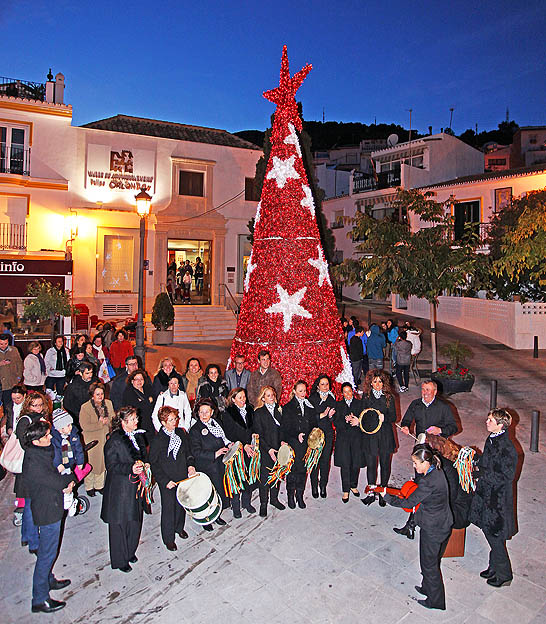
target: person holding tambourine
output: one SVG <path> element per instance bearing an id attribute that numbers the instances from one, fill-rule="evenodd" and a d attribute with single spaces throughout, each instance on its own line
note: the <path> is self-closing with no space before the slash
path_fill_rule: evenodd
<path id="1" fill-rule="evenodd" d="M 313 498 L 318 498 L 320 489 L 320 496 L 325 499 L 327 495 L 326 489 L 329 477 L 330 466 L 335 434 L 334 436 L 333 420 L 335 412 L 336 400 L 334 395 L 331 390 L 332 385 L 331 380 L 326 374 L 322 374 L 316 380 L 313 385 L 313 389 L 309 397 L 309 400 L 316 410 L 318 426 L 324 434 L 324 446 L 318 464 L 313 469 L 310 474 L 310 478 Z"/>
<path id="2" fill-rule="evenodd" d="M 395 402 L 391 387 L 389 375 L 383 370 L 373 369 L 367 373 L 364 382 L 362 405 L 363 412 L 360 421 L 360 425 L 363 432 L 363 448 L 367 469 L 367 479 L 369 485 L 377 485 L 377 465 L 379 460 L 381 477 L 380 486 L 387 486 L 390 479 L 392 455 L 396 448 L 393 428 L 393 424 L 396 420 Z M 376 500 L 373 493 L 361 500 L 364 505 L 370 505 Z M 385 506 L 385 501 L 380 496 L 379 501 L 379 506 Z"/>
<path id="3" fill-rule="evenodd" d="M 276 401 L 276 390 L 271 386 L 264 386 L 259 393 L 253 416 L 253 432 L 259 435 L 259 441 L 261 457 L 259 489 L 260 503 L 260 517 L 266 517 L 268 502 L 279 510 L 284 510 L 286 506 L 278 500 L 279 484 L 268 485 L 270 472 L 277 460 L 277 454 L 281 445 L 281 425 L 282 417 L 280 409 Z"/>
<path id="4" fill-rule="evenodd" d="M 448 483 L 442 470 L 439 456 L 426 444 L 419 444 L 414 447 L 411 457 L 416 473 L 421 476 L 416 489 L 405 499 L 389 494 L 385 494 L 383 489 L 379 490 L 380 495 L 384 497 L 386 502 L 395 507 L 415 508 L 415 522 L 420 528 L 419 552 L 422 581 L 421 586 L 415 586 L 416 591 L 427 598 L 416 601 L 426 608 L 445 610 L 445 592 L 440 567 L 440 563 L 452 530 L 453 516 L 450 508 Z"/>
<path id="5" fill-rule="evenodd" d="M 304 462 L 304 457 L 308 447 L 307 440 L 311 430 L 317 426 L 316 410 L 306 397 L 307 393 L 307 385 L 304 380 L 300 380 L 294 385 L 289 402 L 283 406 L 283 416 L 281 424 L 281 438 L 291 446 L 295 454 L 295 459 L 291 470 L 286 479 L 286 485 L 288 501 L 288 506 L 293 510 L 296 506 L 296 501 L 300 509 L 306 508 L 303 496 L 305 488 L 307 472 Z"/>

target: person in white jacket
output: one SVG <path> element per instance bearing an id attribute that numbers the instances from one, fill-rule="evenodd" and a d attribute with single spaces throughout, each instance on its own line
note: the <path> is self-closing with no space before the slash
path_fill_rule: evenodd
<path id="1" fill-rule="evenodd" d="M 412 343 L 411 355 L 414 356 L 418 355 L 421 351 L 422 346 L 420 336 L 421 332 L 422 331 L 410 325 L 406 327 L 407 335 L 407 340 Z"/>
<path id="2" fill-rule="evenodd" d="M 35 341 L 30 341 L 28 348 L 28 354 L 25 358 L 23 364 L 23 381 L 28 390 L 43 390 L 46 377 L 46 365 L 41 352 L 41 346 L 39 342 Z"/>
<path id="3" fill-rule="evenodd" d="M 161 392 L 157 398 L 152 415 L 152 421 L 156 431 L 160 431 L 161 425 L 158 415 L 159 409 L 164 406 L 171 406 L 178 410 L 180 420 L 178 426 L 189 432 L 192 422 L 192 414 L 190 404 L 186 394 L 179 386 L 179 381 L 177 377 L 173 377 L 169 379 L 167 391 Z"/>
<path id="4" fill-rule="evenodd" d="M 70 357 L 70 353 L 65 344 L 64 336 L 57 336 L 52 347 L 47 350 L 44 358 L 46 366 L 46 376 L 45 384 L 47 389 L 55 390 L 57 395 L 62 395 L 64 389 L 66 378 L 66 370 Z"/>

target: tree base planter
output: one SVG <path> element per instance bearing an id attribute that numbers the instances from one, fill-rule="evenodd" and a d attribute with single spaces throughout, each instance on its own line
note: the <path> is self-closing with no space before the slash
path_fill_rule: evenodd
<path id="1" fill-rule="evenodd" d="M 440 393 L 444 395 L 448 395 L 463 392 L 471 392 L 475 379 L 474 378 L 468 379 L 450 379 L 443 376 L 438 376 L 435 374 L 431 374 L 431 379 L 437 383 Z"/>
<path id="2" fill-rule="evenodd" d="M 173 338 L 174 332 L 173 328 L 168 330 L 152 330 L 152 343 L 155 345 L 169 345 L 173 343 Z"/>

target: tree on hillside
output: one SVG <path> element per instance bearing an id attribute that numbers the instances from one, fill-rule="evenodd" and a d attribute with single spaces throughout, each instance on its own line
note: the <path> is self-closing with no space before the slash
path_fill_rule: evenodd
<path id="1" fill-rule="evenodd" d="M 374 294 L 383 298 L 394 292 L 405 298 L 412 296 L 426 299 L 430 305 L 430 318 L 432 357 L 432 369 L 437 370 L 436 335 L 436 317 L 438 298 L 446 292 L 450 294 L 467 284 L 468 276 L 473 273 L 476 262 L 477 237 L 469 228 L 462 240 L 453 243 L 454 221 L 446 204 L 433 201 L 431 193 L 399 189 L 395 205 L 395 214 L 416 215 L 423 227 L 413 232 L 409 224 L 390 219 L 377 220 L 364 213 L 357 213 L 352 232 L 353 239 L 361 241 L 356 246 L 356 250 L 362 257 L 358 259 L 348 259 L 334 269 L 334 273 L 347 285 L 359 284 L 363 296 Z"/>

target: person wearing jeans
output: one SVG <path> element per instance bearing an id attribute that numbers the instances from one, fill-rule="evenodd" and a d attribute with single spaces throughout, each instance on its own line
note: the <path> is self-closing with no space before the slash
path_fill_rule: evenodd
<path id="1" fill-rule="evenodd" d="M 31 609 L 33 613 L 42 612 L 49 613 L 63 608 L 67 603 L 50 598 L 50 591 L 62 589 L 70 584 L 70 580 L 57 580 L 53 574 L 52 569 L 59 549 L 61 521 L 64 514 L 64 494 L 71 492 L 74 482 L 72 474 L 62 475 L 54 466 L 54 450 L 51 444 L 50 424 L 40 420 L 29 425 L 25 433 L 25 453 L 22 472 L 24 481 L 30 492 L 30 505 L 34 524 L 38 527 L 39 539 L 36 562 L 33 577 L 32 602 Z"/>

